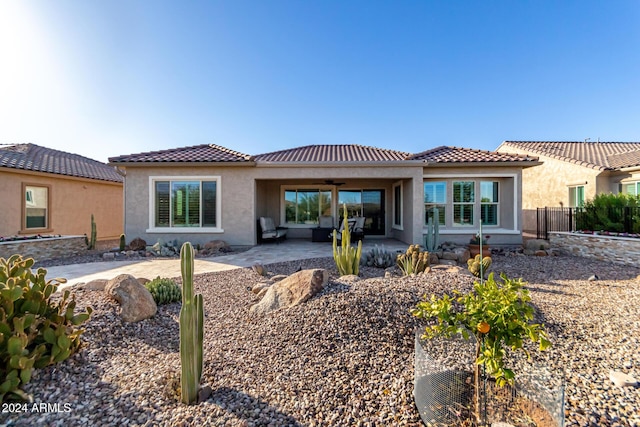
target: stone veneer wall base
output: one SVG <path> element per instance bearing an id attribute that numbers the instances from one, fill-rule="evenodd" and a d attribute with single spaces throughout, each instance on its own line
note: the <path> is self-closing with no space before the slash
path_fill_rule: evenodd
<path id="1" fill-rule="evenodd" d="M 594 235 L 563 232 L 549 232 L 549 239 L 552 248 L 559 250 L 562 254 L 578 256 L 625 265 L 637 265 L 640 258 L 640 239 L 627 238 L 610 236 Z"/>
<path id="2" fill-rule="evenodd" d="M 4 242 L 0 242 L 0 258 L 6 259 L 15 254 L 19 254 L 25 257 L 32 257 L 37 261 L 41 261 L 56 258 L 77 255 L 87 250 L 87 248 L 84 236 L 65 236 L 60 237 Z"/>

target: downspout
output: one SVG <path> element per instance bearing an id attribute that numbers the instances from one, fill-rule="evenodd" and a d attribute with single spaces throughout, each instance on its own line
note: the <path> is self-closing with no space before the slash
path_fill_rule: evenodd
<path id="1" fill-rule="evenodd" d="M 122 232 L 124 235 L 126 228 L 126 170 L 122 169 L 118 166 L 114 166 L 115 171 L 120 175 L 123 177 L 123 191 L 122 195 L 123 201 L 122 209 L 123 227 Z"/>

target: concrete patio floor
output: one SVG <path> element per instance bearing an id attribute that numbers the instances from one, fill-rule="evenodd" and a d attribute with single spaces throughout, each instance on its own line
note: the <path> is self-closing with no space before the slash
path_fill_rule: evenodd
<path id="1" fill-rule="evenodd" d="M 255 246 L 246 251 L 208 258 L 195 258 L 195 274 L 199 274 L 248 267 L 258 263 L 266 264 L 312 258 L 327 257 L 332 257 L 332 243 L 316 243 L 300 239 L 289 239 L 278 244 L 274 243 L 263 244 Z M 99 279 L 110 279 L 120 274 L 130 274 L 136 277 L 144 277 L 150 279 L 157 277 L 177 277 L 181 275 L 179 259 L 151 258 L 145 258 L 136 260 L 109 261 L 48 267 L 47 278 L 66 278 L 68 283 L 59 289 L 78 283 Z M 396 240 L 371 238 L 363 240 L 363 253 L 377 245 L 384 245 L 385 249 L 392 251 L 405 251 L 409 245 Z"/>

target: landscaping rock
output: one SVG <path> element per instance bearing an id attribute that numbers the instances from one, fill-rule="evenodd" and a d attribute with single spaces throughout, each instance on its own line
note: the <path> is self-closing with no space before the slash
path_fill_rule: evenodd
<path id="1" fill-rule="evenodd" d="M 608 374 L 610 379 L 617 387 L 635 387 L 639 382 L 633 377 L 627 374 L 617 371 L 612 371 Z"/>
<path id="2" fill-rule="evenodd" d="M 457 254 L 454 252 L 444 252 L 442 258 L 444 260 L 453 260 L 457 261 L 458 259 L 458 254 Z"/>
<path id="3" fill-rule="evenodd" d="M 550 244 L 546 240 L 538 239 L 532 239 L 525 242 L 525 250 L 534 251 L 534 252 L 540 250 L 546 250 L 550 248 Z"/>
<path id="4" fill-rule="evenodd" d="M 261 276 L 266 276 L 266 271 L 262 265 L 260 264 L 255 264 L 253 265 L 252 266 L 252 270 L 257 274 Z"/>
<path id="5" fill-rule="evenodd" d="M 288 276 L 279 274 L 281 275 L 274 275 L 271 279 L 274 283 L 282 280 L 288 277 Z"/>
<path id="6" fill-rule="evenodd" d="M 127 322 L 135 322 L 149 318 L 155 315 L 157 311 L 157 306 L 150 292 L 142 285 L 138 281 L 135 277 L 127 274 L 121 274 L 113 279 L 109 280 L 105 288 L 107 294 L 120 303 L 121 309 L 120 317 Z"/>
<path id="7" fill-rule="evenodd" d="M 103 259 L 108 260 L 114 260 L 115 258 L 115 254 L 111 252 L 107 252 L 102 255 Z"/>
<path id="8" fill-rule="evenodd" d="M 536 250 L 534 253 L 535 256 L 546 256 L 548 255 L 546 251 L 544 250 Z"/>
<path id="9" fill-rule="evenodd" d="M 255 314 L 264 314 L 281 308 L 294 306 L 306 302 L 324 288 L 328 281 L 329 275 L 328 271 L 321 269 L 310 269 L 298 272 L 269 287 L 261 301 L 251 307 L 250 311 Z"/>
<path id="10" fill-rule="evenodd" d="M 129 248 L 134 251 L 138 251 L 145 250 L 147 245 L 146 241 L 138 237 L 138 238 L 133 239 L 129 244 Z"/>
<path id="11" fill-rule="evenodd" d="M 138 283 L 139 283 L 144 286 L 145 285 L 150 282 L 150 280 L 146 278 L 140 277 L 138 278 L 137 279 Z"/>
<path id="12" fill-rule="evenodd" d="M 228 247 L 228 245 L 225 241 L 219 240 L 208 241 L 204 246 L 204 249 L 209 252 L 211 253 L 216 252 L 222 249 L 223 248 Z"/>
<path id="13" fill-rule="evenodd" d="M 591 276 L 586 280 L 591 281 L 595 281 L 599 280 L 599 277 L 595 274 Z"/>
<path id="14" fill-rule="evenodd" d="M 438 264 L 439 263 L 439 259 L 438 254 L 434 252 L 430 252 L 429 255 L 429 263 L 432 265 Z"/>
<path id="15" fill-rule="evenodd" d="M 90 290 L 95 290 L 104 291 L 108 282 L 108 280 L 104 279 L 97 279 L 89 282 L 83 285 L 82 286 L 83 289 Z"/>

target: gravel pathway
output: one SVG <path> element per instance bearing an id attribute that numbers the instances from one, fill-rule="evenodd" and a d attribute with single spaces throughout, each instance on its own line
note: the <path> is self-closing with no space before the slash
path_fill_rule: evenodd
<path id="1" fill-rule="evenodd" d="M 31 411 L 0 415 L 0 424 L 15 426 L 154 425 L 269 426 L 422 426 L 412 398 L 415 320 L 407 313 L 423 294 L 440 293 L 453 288 L 468 290 L 473 279 L 465 274 L 437 270 L 423 277 L 383 279 L 381 270 L 364 268 L 360 278 L 338 278 L 331 258 L 268 265 L 270 273 L 289 274 L 301 268 L 327 268 L 332 274 L 328 288 L 304 305 L 258 317 L 249 317 L 248 308 L 257 298 L 246 289 L 260 279 L 250 268 L 200 275 L 196 281 L 196 291 L 203 293 L 205 304 L 205 357 L 203 381 L 214 389 L 210 399 L 196 406 L 177 404 L 171 385 L 179 373 L 178 303 L 160 307 L 155 318 L 133 324 L 122 323 L 117 315 L 117 306 L 98 291 L 77 290 L 78 305 L 91 305 L 95 310 L 83 336 L 84 346 L 80 352 L 61 364 L 37 371 L 26 389 L 38 404 L 58 404 L 60 412 L 35 413 Z M 640 426 L 640 388 L 615 388 L 608 379 L 609 370 L 616 369 L 640 378 L 640 285 L 636 278 L 640 270 L 568 257 L 513 257 L 495 257 L 493 269 L 529 280 L 532 297 L 554 343 L 553 349 L 535 357 L 566 370 L 566 426 Z M 585 280 L 595 272 L 602 279 L 595 282 Z"/>

